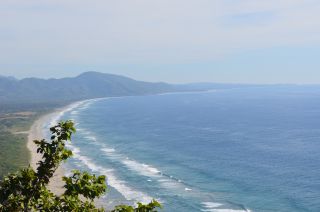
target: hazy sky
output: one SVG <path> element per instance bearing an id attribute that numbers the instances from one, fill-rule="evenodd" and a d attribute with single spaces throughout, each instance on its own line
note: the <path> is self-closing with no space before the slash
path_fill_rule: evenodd
<path id="1" fill-rule="evenodd" d="M 215 82 L 281 83 L 320 83 L 320 0 L 112 0 L 27 0 L 1 0 L 0 7 L 0 75 L 11 75 L 19 78 L 31 76 L 42 77 L 53 77 L 74 76 L 85 71 L 96 71 L 120 74 L 147 81 L 188 82 L 208 81 Z"/>

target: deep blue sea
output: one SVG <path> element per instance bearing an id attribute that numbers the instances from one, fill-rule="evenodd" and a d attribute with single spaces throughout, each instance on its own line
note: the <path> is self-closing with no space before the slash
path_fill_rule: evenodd
<path id="1" fill-rule="evenodd" d="M 89 100 L 74 105 L 63 112 L 55 119 L 73 119 L 76 123 L 77 131 L 69 148 L 73 151 L 74 157 L 64 166 L 68 173 L 72 169 L 80 169 L 108 176 L 109 189 L 102 202 L 107 208 L 123 203 L 133 204 L 138 201 L 147 202 L 154 198 L 163 203 L 163 211 L 186 212 L 200 211 L 207 212 L 249 211 L 296 212 L 311 211 L 320 212 L 320 88 L 315 86 L 267 86 L 213 91 L 197 93 L 177 93 L 148 96 L 138 96 Z"/>

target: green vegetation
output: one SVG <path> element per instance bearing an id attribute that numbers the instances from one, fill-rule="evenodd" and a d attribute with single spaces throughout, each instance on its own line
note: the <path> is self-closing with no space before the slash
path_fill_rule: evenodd
<path id="1" fill-rule="evenodd" d="M 0 178 L 10 172 L 18 171 L 17 170 L 22 167 L 26 167 L 28 164 L 28 160 L 29 156 L 28 151 L 26 147 L 26 136 L 24 135 L 15 135 L 9 132 L 1 131 L 0 132 L 0 160 L 1 158 L 0 165 Z"/>
<path id="2" fill-rule="evenodd" d="M 5 175 L 10 172 L 14 172 L 23 167 L 27 167 L 29 159 L 29 152 L 26 145 L 27 137 L 27 133 L 32 123 L 38 115 L 38 113 L 32 112 L 16 112 L 14 113 L 0 113 L 0 179 Z"/>
<path id="3" fill-rule="evenodd" d="M 154 83 L 139 81 L 126 77 L 117 75 L 95 72 L 86 72 L 76 77 L 56 79 L 50 79 L 28 78 L 20 80 L 10 77 L 0 77 L 0 112 L 3 110 L 16 109 L 22 105 L 29 110 L 35 108 L 42 109 L 48 106 L 55 107 L 64 105 L 75 101 L 95 98 L 119 96 L 147 95 L 168 92 L 203 91 L 217 89 L 223 89 L 256 86 L 254 85 L 226 84 L 212 83 L 204 83 L 182 84 L 178 85 L 163 83 Z"/>
<path id="4" fill-rule="evenodd" d="M 29 112 L 24 111 L 26 112 L 5 113 L 0 114 L 0 131 L 8 131 L 13 133 L 18 132 L 28 131 L 30 126 L 35 119 L 38 116 L 36 112 Z"/>
<path id="5" fill-rule="evenodd" d="M 52 136 L 49 142 L 44 139 L 34 141 L 38 147 L 37 152 L 42 154 L 42 160 L 38 162 L 38 166 L 36 171 L 30 167 L 22 169 L 17 173 L 6 176 L 0 183 L 0 211 L 104 211 L 104 208 L 96 208 L 93 202 L 95 198 L 99 198 L 106 191 L 105 176 L 100 176 L 92 175 L 87 172 L 74 171 L 72 177 L 63 177 L 65 192 L 60 196 L 55 195 L 49 190 L 47 186 L 55 171 L 61 163 L 72 156 L 72 152 L 65 148 L 66 142 L 71 141 L 71 136 L 75 131 L 73 122 L 72 121 L 62 122 L 50 129 Z M 124 205 L 118 206 L 112 211 L 117 212 L 151 212 L 162 206 L 154 200 L 146 206 L 140 203 L 136 208 Z"/>
<path id="6" fill-rule="evenodd" d="M 0 77 L 0 110 L 8 108 L 8 104 L 13 107 L 22 103 L 27 107 L 33 108 L 36 107 L 44 108 L 43 106 L 50 104 L 55 106 L 80 100 L 103 97 L 121 96 L 154 94 L 173 91 L 171 85 L 163 83 L 153 83 L 138 81 L 125 77 L 116 75 L 99 73 L 97 72 L 88 72 L 72 78 L 52 79 L 25 78 L 27 79 L 18 80 L 4 77 Z M 52 98 L 53 95 L 56 98 Z"/>

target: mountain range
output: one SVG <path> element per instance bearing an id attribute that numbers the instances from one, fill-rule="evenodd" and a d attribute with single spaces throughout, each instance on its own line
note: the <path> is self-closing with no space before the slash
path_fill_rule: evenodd
<path id="1" fill-rule="evenodd" d="M 13 108 L 18 106 L 31 107 L 43 107 L 43 105 L 49 105 L 53 107 L 75 101 L 94 98 L 121 96 L 158 94 L 168 92 L 201 91 L 205 90 L 241 86 L 239 85 L 204 83 L 179 85 L 175 85 L 166 83 L 155 83 L 139 81 L 126 77 L 117 75 L 95 72 L 86 72 L 76 77 L 71 78 L 53 79 L 26 78 L 24 79 L 18 80 L 12 77 L 8 77 L 0 76 L 0 110 L 6 108 Z"/>

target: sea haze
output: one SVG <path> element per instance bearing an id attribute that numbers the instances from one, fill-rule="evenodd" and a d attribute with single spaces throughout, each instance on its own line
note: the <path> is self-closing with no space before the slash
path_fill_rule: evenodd
<path id="1" fill-rule="evenodd" d="M 122 203 L 147 202 L 154 198 L 163 203 L 164 211 L 215 211 L 219 212 L 234 211 L 280 211 L 284 212 L 305 211 L 320 211 L 320 154 L 320 89 L 315 86 L 270 86 L 233 89 L 228 89 L 199 93 L 183 93 L 98 99 L 81 102 L 68 109 L 45 127 L 59 119 L 73 119 L 76 123 L 77 132 L 70 147 L 75 156 L 64 166 L 68 173 L 71 169 L 81 169 L 100 174 L 105 174 L 108 178 L 109 190 L 102 200 L 103 206 L 110 207 Z"/>

